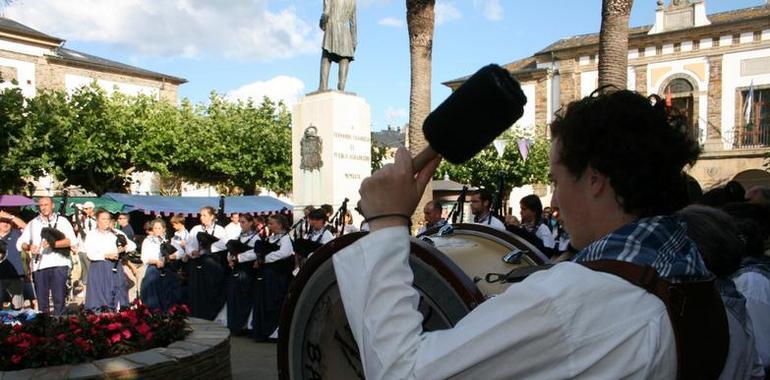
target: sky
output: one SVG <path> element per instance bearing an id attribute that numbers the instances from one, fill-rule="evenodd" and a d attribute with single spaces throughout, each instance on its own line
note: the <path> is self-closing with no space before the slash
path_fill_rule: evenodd
<path id="1" fill-rule="evenodd" d="M 212 90 L 235 99 L 271 97 L 293 106 L 303 95 L 318 89 L 322 32 L 318 27 L 323 0 L 15 0 L 1 11 L 5 16 L 45 33 L 67 40 L 65 47 L 189 80 L 179 88 L 179 99 L 188 98 L 194 102 L 205 102 Z M 470 74 L 488 63 L 503 64 L 529 56 L 561 38 L 599 31 L 601 17 L 601 0 L 437 0 L 432 65 L 432 102 L 434 108 L 451 93 L 443 82 Z M 365 98 L 370 105 L 373 131 L 404 125 L 408 120 L 410 66 L 404 0 L 357 0 L 358 47 L 350 69 L 346 90 Z M 656 0 L 636 0 L 632 10 L 630 26 L 651 25 L 654 21 Z M 766 0 L 705 0 L 708 14 L 765 4 Z M 330 72 L 330 87 L 336 88 L 337 73 L 335 64 Z"/>

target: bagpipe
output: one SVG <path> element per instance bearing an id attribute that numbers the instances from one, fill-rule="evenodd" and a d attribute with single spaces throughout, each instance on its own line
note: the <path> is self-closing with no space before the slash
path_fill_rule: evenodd
<path id="1" fill-rule="evenodd" d="M 459 216 L 460 223 L 462 223 L 464 211 L 464 206 L 465 200 L 467 196 L 468 186 L 463 186 L 455 204 L 454 204 L 452 208 L 447 216 L 447 220 L 451 220 L 453 225 L 457 223 Z"/>
<path id="2" fill-rule="evenodd" d="M 201 255 L 206 254 L 214 254 L 211 250 L 211 246 L 215 243 L 219 241 L 220 239 L 209 233 L 205 231 L 199 231 L 196 235 L 196 239 L 198 243 L 198 249 Z M 196 269 L 200 270 L 202 267 L 202 263 L 200 255 L 198 258 L 193 258 L 195 265 Z"/>
<path id="3" fill-rule="evenodd" d="M 239 277 L 242 270 L 249 272 L 253 270 L 253 265 L 247 262 L 240 262 L 238 258 L 239 254 L 252 250 L 254 248 L 238 239 L 229 240 L 226 244 L 227 250 L 229 254 L 233 259 L 234 263 L 232 274 L 233 277 Z M 258 240 L 259 243 L 262 240 Z"/>
<path id="4" fill-rule="evenodd" d="M 298 238 L 292 241 L 293 248 L 295 253 L 301 257 L 306 258 L 312 253 L 323 245 L 320 241 L 322 234 L 315 240 L 307 239 L 303 237 Z"/>
<path id="5" fill-rule="evenodd" d="M 331 222 L 333 228 L 337 231 L 331 231 L 339 236 L 343 236 L 344 234 L 345 221 L 345 217 L 347 213 L 347 204 L 349 200 L 348 198 L 344 198 L 344 200 L 341 205 L 333 216 Z"/>
<path id="6" fill-rule="evenodd" d="M 60 216 L 65 215 L 66 209 L 66 205 L 69 195 L 68 190 L 64 189 L 62 193 L 62 197 L 57 215 L 56 216 L 56 221 L 53 227 L 43 227 L 41 230 L 41 239 L 47 242 L 52 251 L 65 257 L 70 258 L 69 247 L 60 248 L 56 248 L 55 243 L 57 241 L 66 239 L 65 234 L 57 229 L 56 228 Z M 38 254 L 33 262 L 38 263 L 42 255 Z"/>
<path id="7" fill-rule="evenodd" d="M 127 236 L 115 229 L 111 229 L 112 233 L 116 236 L 116 241 L 115 243 L 117 248 L 124 248 L 128 245 L 128 241 Z M 118 252 L 118 257 L 115 261 L 112 270 L 114 273 L 118 273 L 118 267 L 123 261 L 127 260 L 129 254 L 125 249 Z"/>
<path id="8" fill-rule="evenodd" d="M 160 252 L 163 259 L 163 263 L 164 263 L 163 267 L 159 269 L 160 276 L 164 277 L 166 274 L 166 268 L 172 265 L 171 261 L 169 257 L 177 252 L 177 248 L 167 241 L 163 240 L 160 245 Z M 174 271 L 179 271 L 179 268 L 170 268 Z"/>
<path id="9" fill-rule="evenodd" d="M 255 243 L 254 251 L 257 255 L 257 259 L 254 264 L 254 268 L 256 269 L 256 276 L 258 280 L 262 278 L 263 269 L 269 269 L 280 274 L 290 274 L 294 269 L 295 262 L 293 256 L 286 257 L 273 262 L 267 263 L 265 261 L 266 256 L 270 253 L 280 249 L 280 245 L 277 243 L 271 243 L 267 240 L 260 240 Z"/>

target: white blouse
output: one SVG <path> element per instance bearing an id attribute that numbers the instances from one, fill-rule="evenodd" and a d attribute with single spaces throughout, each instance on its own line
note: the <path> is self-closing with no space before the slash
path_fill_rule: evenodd
<path id="1" fill-rule="evenodd" d="M 89 233 L 86 238 L 85 245 L 85 250 L 88 258 L 93 261 L 100 261 L 105 260 L 105 254 L 113 254 L 117 252 L 117 245 L 116 243 L 117 235 L 127 236 L 122 231 L 114 229 L 105 231 L 98 229 Z M 127 239 L 126 253 L 135 250 L 136 250 L 136 244 L 131 239 Z"/>

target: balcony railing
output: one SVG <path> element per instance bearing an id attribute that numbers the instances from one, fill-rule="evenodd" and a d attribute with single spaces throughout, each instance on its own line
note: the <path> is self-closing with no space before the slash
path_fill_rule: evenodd
<path id="1" fill-rule="evenodd" d="M 758 128 L 742 128 L 737 131 L 736 138 L 734 142 L 734 148 L 757 148 L 770 147 L 770 126 L 766 125 L 763 125 Z"/>

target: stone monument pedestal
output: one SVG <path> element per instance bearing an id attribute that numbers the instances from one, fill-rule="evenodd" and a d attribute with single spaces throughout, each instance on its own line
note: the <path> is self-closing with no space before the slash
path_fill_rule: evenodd
<path id="1" fill-rule="evenodd" d="M 308 205 L 317 207 L 323 204 L 331 204 L 337 209 L 345 198 L 349 198 L 348 209 L 352 211 L 360 198 L 358 191 L 362 180 L 371 174 L 371 125 L 370 108 L 365 99 L 350 93 L 331 91 L 309 93 L 292 108 L 292 161 L 293 195 L 295 209 L 300 210 Z M 300 211 L 296 217 L 303 216 Z"/>

